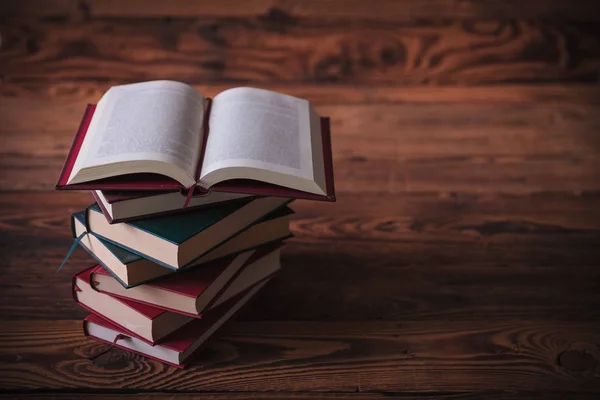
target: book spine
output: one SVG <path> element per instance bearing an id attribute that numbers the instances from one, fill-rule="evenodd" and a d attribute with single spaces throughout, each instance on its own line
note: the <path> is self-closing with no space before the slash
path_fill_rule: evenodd
<path id="1" fill-rule="evenodd" d="M 91 190 L 93 191 L 90 191 L 95 201 L 98 205 L 107 221 L 110 225 L 116 222 L 110 215 L 104 205 L 100 200 L 95 191 Z"/>
<path id="2" fill-rule="evenodd" d="M 75 135 L 68 154 L 66 158 L 57 183 L 55 186 L 56 189 L 64 189 L 66 185 L 80 151 L 84 139 L 90 124 L 94 112 L 96 108 L 96 104 L 88 104 L 85 109 L 84 114 L 80 122 L 79 126 Z"/>
<path id="3" fill-rule="evenodd" d="M 335 202 L 336 200 L 334 179 L 333 164 L 332 146 L 331 142 L 330 121 L 330 117 L 321 117 L 322 145 L 324 153 L 324 163 L 326 179 L 327 198 L 331 201 Z"/>

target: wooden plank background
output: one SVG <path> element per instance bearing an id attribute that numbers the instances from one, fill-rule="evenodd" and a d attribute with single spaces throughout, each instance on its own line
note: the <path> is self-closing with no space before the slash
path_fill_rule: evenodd
<path id="1" fill-rule="evenodd" d="M 594 0 L 352 0 L 142 1 L 88 0 L 11 0 L 0 3 L 0 246 L 0 387 L 5 397 L 122 398 L 137 395 L 148 398 L 379 399 L 385 397 L 453 399 L 593 399 L 600 390 L 600 106 L 600 5 Z M 152 79 L 182 79 L 210 97 L 229 87 L 251 85 L 307 98 L 332 121 L 337 204 L 296 201 L 292 229 L 296 236 L 283 251 L 283 271 L 240 316 L 210 342 L 192 367 L 182 371 L 115 349 L 85 339 L 80 331 L 84 310 L 75 308 L 70 293 L 70 275 L 92 262 L 83 251 L 77 251 L 61 273 L 55 273 L 70 244 L 69 215 L 92 201 L 88 193 L 59 193 L 51 191 L 86 103 L 95 102 L 113 84 Z"/>

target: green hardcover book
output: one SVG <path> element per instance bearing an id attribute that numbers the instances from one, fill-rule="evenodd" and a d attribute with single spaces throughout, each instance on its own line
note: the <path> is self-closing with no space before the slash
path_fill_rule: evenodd
<path id="1" fill-rule="evenodd" d="M 160 265 L 135 253 L 95 235 L 85 235 L 79 244 L 106 270 L 114 276 L 124 287 L 128 288 L 152 281 L 178 272 Z M 273 211 L 238 234 L 230 238 L 204 255 L 192 262 L 190 266 L 179 270 L 184 271 L 207 262 L 253 249 L 263 245 L 284 240 L 290 237 L 289 224 L 290 217 L 294 213 L 290 208 L 283 206 Z M 85 212 L 81 211 L 72 215 L 73 229 L 73 235 L 79 236 L 86 231 L 85 224 Z"/>
<path id="2" fill-rule="evenodd" d="M 190 265 L 193 261 L 201 257 L 217 246 L 245 229 L 269 213 L 289 203 L 290 199 L 271 197 L 244 199 L 204 209 L 134 221 L 109 224 L 96 203 L 86 209 L 86 225 L 91 233 L 117 245 L 140 255 L 168 268 L 177 269 Z"/>

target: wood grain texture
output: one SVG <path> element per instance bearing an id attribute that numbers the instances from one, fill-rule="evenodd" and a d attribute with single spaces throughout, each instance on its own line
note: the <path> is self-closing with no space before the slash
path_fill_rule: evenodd
<path id="1" fill-rule="evenodd" d="M 168 15 L 181 17 L 194 15 L 201 16 L 209 15 L 226 16 L 250 16 L 276 14 L 317 17 L 327 17 L 400 21 L 420 19 L 459 19 L 464 18 L 505 19 L 518 17 L 531 18 L 590 20 L 600 19 L 598 8 L 592 0 L 559 1 L 539 0 L 531 0 L 524 3 L 517 0 L 486 0 L 482 1 L 432 0 L 378 0 L 374 1 L 364 0 L 264 0 L 236 1 L 234 5 L 213 0 L 204 1 L 200 3 L 189 0 L 177 0 L 167 5 L 163 2 L 153 1 L 150 5 L 140 0 L 121 2 L 117 0 L 89 0 L 90 13 L 95 16 L 126 16 L 131 17 Z"/>
<path id="2" fill-rule="evenodd" d="M 0 16 L 21 16 L 25 15 L 75 17 L 81 16 L 106 17 L 127 17 L 136 18 L 169 16 L 174 17 L 205 16 L 236 17 L 252 17 L 272 14 L 309 17 L 332 17 L 348 19 L 368 19 L 398 21 L 421 19 L 471 19 L 476 18 L 489 19 L 534 18 L 593 21 L 600 19 L 600 13 L 594 0 L 530 0 L 526 2 L 515 0 L 470 0 L 466 1 L 450 0 L 280 0 L 229 0 L 225 2 L 217 0 L 173 0 L 166 2 L 157 0 L 147 1 L 135 0 L 131 1 L 107 0 L 4 0 L 0 12 Z"/>
<path id="3" fill-rule="evenodd" d="M 383 104 L 434 104 L 439 105 L 472 103 L 525 105 L 533 103 L 542 106 L 563 105 L 567 104 L 580 105 L 600 105 L 600 91 L 595 85 L 577 84 L 564 85 L 560 84 L 531 85 L 521 84 L 497 85 L 482 85 L 469 87 L 453 86 L 445 86 L 441 88 L 433 86 L 417 86 L 407 87 L 391 85 L 341 84 L 305 84 L 290 82 L 266 82 L 259 85 L 248 83 L 243 84 L 304 98 L 316 105 Z M 111 79 L 102 82 L 74 81 L 64 80 L 53 82 L 4 82 L 0 87 L 0 108 L 3 118 L 8 118 L 11 113 L 18 111 L 25 112 L 32 107 L 37 108 L 37 112 L 55 113 L 64 109 L 97 102 L 111 86 L 128 83 Z M 206 96 L 213 97 L 225 90 L 239 86 L 241 84 L 213 82 L 192 84 L 194 88 Z M 14 119 L 11 124 L 3 127 L 3 131 L 13 130 L 18 124 L 18 120 Z M 61 122 L 54 119 L 54 124 Z"/>
<path id="4" fill-rule="evenodd" d="M 231 324 L 203 349 L 192 367 L 183 371 L 116 349 L 90 362 L 90 359 L 107 347 L 82 337 L 80 321 L 57 321 L 50 323 L 29 321 L 5 323 L 0 329 L 0 385 L 5 389 L 45 387 L 49 389 L 90 388 L 135 390 L 139 388 L 157 390 L 261 391 L 412 392 L 480 390 L 535 390 L 541 386 L 549 390 L 590 392 L 600 390 L 600 377 L 597 370 L 599 326 L 591 322 L 579 324 L 531 320 L 514 323 L 447 322 L 371 322 L 347 323 L 307 322 L 299 323 L 239 322 Z M 578 362 L 569 355 L 583 355 Z"/>
<path id="5" fill-rule="evenodd" d="M 95 394 L 97 390 L 82 389 L 78 391 L 69 390 L 52 391 L 46 395 L 24 391 L 14 391 L 7 395 L 0 394 L 0 398 L 15 399 L 25 398 L 35 400 L 52 398 L 53 399 L 79 399 L 85 395 L 85 399 L 100 400 L 129 399 L 133 398 L 145 400 L 187 400 L 191 399 L 212 400 L 230 399 L 237 400 L 253 400 L 257 399 L 276 400 L 290 399 L 299 400 L 340 400 L 344 399 L 361 400 L 377 400 L 388 399 L 393 396 L 400 397 L 404 400 L 422 400 L 425 395 L 428 399 L 441 400 L 476 400 L 480 399 L 513 400 L 562 400 L 566 399 L 573 400 L 596 400 L 596 394 L 592 393 L 512 391 L 500 391 L 424 392 L 381 392 L 377 393 L 353 392 L 291 392 L 287 391 L 269 392 L 222 392 L 198 391 L 190 393 L 160 392 L 139 392 L 131 394 L 125 390 L 112 390 L 110 394 Z"/>
<path id="6" fill-rule="evenodd" d="M 304 88 L 304 94 L 314 93 L 317 111 L 332 118 L 334 162 L 336 171 L 336 189 L 340 192 L 380 192 L 403 193 L 407 192 L 530 193 L 549 191 L 566 191 L 575 193 L 600 190 L 599 142 L 596 133 L 600 127 L 600 114 L 596 98 L 598 91 L 582 88 L 571 93 L 549 87 L 520 89 L 516 87 L 497 89 L 436 88 L 403 90 L 403 95 L 394 96 L 384 89 L 364 90 L 346 88 L 349 100 L 342 102 L 323 94 L 325 89 Z M 83 85 L 77 88 L 73 84 L 34 86 L 12 84 L 2 91 L 0 98 L 0 120 L 7 122 L 0 137 L 0 190 L 50 190 L 55 183 L 79 122 L 84 104 L 98 101 L 102 91 L 97 85 Z M 211 95 L 225 87 L 216 85 L 199 87 Z M 286 91 L 294 95 L 301 91 L 293 86 Z M 571 100 L 578 93 L 579 102 Z"/>
<path id="7" fill-rule="evenodd" d="M 3 0 L 0 6 L 0 19 L 28 16 L 43 17 L 74 17 L 80 14 L 82 10 L 80 6 L 83 2 L 76 0 Z"/>
<path id="8" fill-rule="evenodd" d="M 502 321 L 545 317 L 553 320 L 590 321 L 600 317 L 597 307 L 600 272 L 596 267 L 600 258 L 600 217 L 597 206 L 600 199 L 597 195 L 542 194 L 534 196 L 482 196 L 417 194 L 401 196 L 379 194 L 375 196 L 341 196 L 336 205 L 297 201 L 293 206 L 297 213 L 290 227 L 296 236 L 283 251 L 283 270 L 252 308 L 239 317 L 245 320 L 347 321 L 376 320 L 461 320 L 477 318 Z M 83 208 L 92 198 L 86 193 L 27 194 L 28 205 L 23 204 L 23 194 L 0 195 L 0 243 L 5 262 L 0 272 L 0 314 L 5 319 L 78 319 L 85 315 L 84 311 L 75 307 L 70 294 L 70 275 L 94 263 L 82 249 L 76 252 L 60 274 L 55 272 L 71 244 L 68 215 Z M 22 301 L 12 301 L 18 295 Z"/>
<path id="9" fill-rule="evenodd" d="M 126 398 L 349 399 L 366 400 L 396 397 L 407 399 L 596 399 L 600 390 L 600 268 L 600 189 L 599 132 L 600 8 L 591 0 L 323 0 L 171 1 L 57 0 L 10 0 L 0 3 L 0 255 L 0 398 Z M 191 369 L 181 371 L 83 338 L 80 320 L 86 313 L 74 305 L 70 293 L 70 274 L 92 264 L 90 256 L 78 249 L 61 273 L 54 273 L 70 246 L 69 215 L 92 201 L 88 193 L 51 192 L 85 104 L 96 101 L 113 84 L 163 78 L 187 81 L 210 97 L 232 86 L 257 86 L 310 99 L 322 115 L 331 115 L 338 203 L 296 202 L 291 228 L 296 235 L 283 250 L 283 270 L 242 313 L 205 347 Z"/>
<path id="10" fill-rule="evenodd" d="M 133 81 L 156 79 L 172 79 L 195 83 L 211 81 L 256 82 L 286 81 L 301 82 L 383 83 L 398 85 L 470 85 L 492 83 L 576 81 L 597 82 L 600 65 L 600 35 L 597 23 L 555 23 L 523 20 L 502 22 L 490 21 L 455 21 L 420 23 L 389 23 L 377 21 L 336 21 L 275 17 L 241 19 L 229 18 L 119 20 L 120 22 L 95 19 L 68 23 L 44 20 L 7 20 L 3 28 L 3 44 L 0 54 L 0 74 L 5 82 L 33 80 L 93 80 L 111 79 Z"/>

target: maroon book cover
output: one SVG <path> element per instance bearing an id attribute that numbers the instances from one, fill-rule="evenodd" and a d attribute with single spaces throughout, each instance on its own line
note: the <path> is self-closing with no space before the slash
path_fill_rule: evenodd
<path id="1" fill-rule="evenodd" d="M 206 314 L 206 317 L 202 319 L 196 319 L 177 330 L 171 334 L 160 343 L 156 345 L 160 347 L 181 353 L 186 351 L 191 346 L 216 323 L 241 301 L 269 280 L 266 279 L 261 282 L 220 305 Z M 98 314 L 92 313 L 85 318 L 83 322 L 83 327 L 84 335 L 127 351 L 133 352 L 179 368 L 184 368 L 202 346 L 200 346 L 181 364 L 175 364 L 153 356 L 135 351 L 120 344 L 118 339 L 114 342 L 110 342 L 89 334 L 87 327 L 87 323 L 93 323 L 125 335 L 122 339 L 126 340 L 130 337 L 134 337 L 141 340 L 144 340 L 136 335 L 124 330 L 122 326 L 117 325 Z M 250 301 L 249 297 L 245 302 Z M 239 312 L 239 308 L 235 313 Z"/>
<path id="2" fill-rule="evenodd" d="M 115 296 L 111 296 L 119 301 L 125 306 L 133 309 L 137 312 L 143 315 L 149 319 L 153 319 L 166 312 L 165 310 L 154 306 L 133 301 L 122 297 L 118 298 Z M 91 278 L 93 273 L 96 273 L 100 270 L 104 271 L 101 266 L 97 265 L 86 269 L 74 275 L 73 283 L 76 287 L 76 279 L 80 279 L 91 287 L 95 288 Z M 75 296 L 75 289 L 73 295 Z M 77 301 L 76 296 L 75 299 Z"/>
<path id="3" fill-rule="evenodd" d="M 107 293 L 102 293 L 107 296 L 110 296 L 121 303 L 125 307 L 129 308 L 151 320 L 156 318 L 164 313 L 169 312 L 163 309 L 146 304 L 132 301 L 124 298 L 113 296 Z M 81 290 L 77 285 L 77 281 L 80 280 L 86 283 L 93 288 L 93 283 L 91 277 L 93 273 L 102 268 L 97 265 L 79 272 L 73 276 L 72 285 L 72 294 L 76 303 L 91 313 L 96 313 L 96 311 L 78 301 L 76 293 Z M 153 346 L 161 340 L 154 342 L 148 340 L 138 335 L 112 320 L 108 316 L 103 316 L 113 324 L 119 327 L 119 330 L 137 338 Z"/>
<path id="4" fill-rule="evenodd" d="M 170 291 L 187 297 L 198 298 L 220 275 L 238 255 L 234 255 L 213 261 L 204 266 L 175 274 L 163 279 L 141 285 L 139 286 L 150 286 L 161 290 Z M 281 241 L 273 244 L 257 249 L 221 289 L 207 304 L 205 309 L 209 310 L 215 302 L 227 289 L 232 282 L 243 272 L 246 267 L 263 257 L 278 249 L 282 246 Z M 189 313 L 181 310 L 172 309 L 161 305 L 148 303 L 138 299 L 134 301 L 120 294 L 110 293 L 102 291 L 102 289 L 92 286 L 94 289 L 107 294 L 114 298 L 118 298 L 124 301 L 128 304 L 133 303 L 146 305 L 152 309 L 173 312 L 197 318 L 203 318 L 204 313 L 198 314 Z M 85 271 L 88 281 L 94 273 L 109 276 L 113 279 L 112 275 L 99 265 Z"/>

